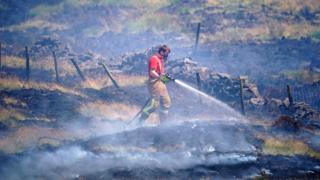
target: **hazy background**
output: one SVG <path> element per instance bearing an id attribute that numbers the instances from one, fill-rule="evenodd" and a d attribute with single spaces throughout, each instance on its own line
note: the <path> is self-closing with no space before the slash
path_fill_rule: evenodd
<path id="1" fill-rule="evenodd" d="M 108 66 L 114 59 L 123 60 L 125 54 L 139 52 L 160 44 L 166 44 L 173 48 L 169 60 L 175 60 L 182 57 L 189 57 L 216 72 L 227 73 L 235 77 L 242 75 L 248 76 L 250 81 L 256 83 L 262 95 L 284 100 L 286 96 L 286 84 L 303 87 L 320 81 L 320 0 L 314 0 L 0 0 L 0 39 L 4 60 L 0 83 L 1 94 L 0 99 L 0 140 L 1 160 L 0 173 L 11 179 L 20 179 L 25 176 L 29 177 L 78 178 L 81 174 L 88 175 L 105 171 L 117 174 L 118 167 L 125 167 L 132 173 L 140 173 L 131 168 L 137 164 L 144 168 L 149 168 L 147 172 L 153 174 L 158 168 L 167 170 L 191 168 L 198 165 L 209 165 L 255 161 L 256 146 L 266 155 L 303 155 L 319 159 L 319 153 L 313 149 L 319 145 L 317 136 L 309 131 L 302 137 L 297 134 L 288 141 L 287 132 L 275 132 L 270 121 L 265 121 L 262 116 L 250 118 L 252 124 L 214 124 L 216 120 L 225 121 L 238 118 L 216 104 L 207 103 L 196 95 L 191 95 L 176 87 L 173 96 L 180 101 L 179 109 L 171 110 L 177 112 L 176 120 L 180 123 L 162 128 L 150 127 L 133 130 L 124 128 L 122 123 L 131 119 L 139 110 L 147 97 L 145 85 L 146 76 L 136 76 L 119 72 L 114 74 L 122 88 L 128 91 L 128 95 L 115 90 L 100 66 L 94 62 L 76 59 L 88 78 L 86 82 L 81 81 L 69 60 L 70 56 L 58 57 L 62 83 L 54 83 L 54 72 L 51 53 L 45 58 L 32 59 L 32 76 L 29 84 L 24 81 L 25 68 L 24 46 L 31 47 L 39 40 L 45 37 L 56 39 L 77 55 L 90 55 L 103 58 Z M 201 22 L 200 36 L 198 48 L 194 48 L 197 26 Z M 292 164 L 303 165 L 307 162 L 314 162 L 296 158 Z M 199 116 L 196 120 L 206 121 L 183 123 L 191 119 L 190 114 Z M 316 85 L 309 99 L 316 100 L 318 91 Z M 149 124 L 157 125 L 156 118 L 150 117 Z M 258 173 L 261 169 L 253 168 L 249 172 Z M 279 168 L 268 164 L 260 167 Z M 311 105 L 319 108 L 319 101 Z M 233 176 L 233 168 L 228 174 Z M 311 143 L 310 137 L 317 140 Z M 204 170 L 206 173 L 217 173 Z"/>
<path id="2" fill-rule="evenodd" d="M 125 53 L 135 51 L 142 51 L 159 44 L 168 44 L 173 49 L 172 60 L 180 57 L 191 56 L 195 60 L 220 72 L 230 73 L 234 75 L 248 75 L 253 80 L 261 80 L 272 85 L 278 83 L 271 78 L 281 76 L 294 79 L 300 82 L 310 81 L 307 70 L 313 67 L 319 67 L 320 11 L 320 2 L 316 0 L 231 0 L 193 0 L 189 1 L 179 0 L 131 0 L 127 1 L 121 0 L 62 0 L 25 1 L 15 0 L 1 0 L 0 5 L 0 38 L 7 48 L 7 53 L 20 51 L 26 45 L 31 45 L 41 37 L 46 36 L 57 38 L 77 52 L 84 53 L 90 52 L 100 54 L 107 58 L 116 57 Z M 195 38 L 197 23 L 201 23 L 200 43 L 197 54 L 192 54 Z"/>

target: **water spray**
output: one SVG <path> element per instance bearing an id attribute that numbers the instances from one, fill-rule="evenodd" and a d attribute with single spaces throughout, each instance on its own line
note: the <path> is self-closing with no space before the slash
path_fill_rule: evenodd
<path id="1" fill-rule="evenodd" d="M 243 118 L 243 116 L 238 112 L 229 106 L 225 103 L 199 90 L 191 86 L 180 80 L 175 79 L 174 82 L 178 85 L 188 90 L 193 93 L 202 97 L 209 101 L 214 103 L 219 106 L 223 108 L 229 112 L 229 113 L 241 118 L 242 120 Z"/>
<path id="2" fill-rule="evenodd" d="M 165 74 L 160 80 L 164 83 L 166 84 L 170 82 L 174 82 L 181 87 L 193 93 L 194 94 L 199 96 L 210 102 L 212 102 L 217 106 L 224 110 L 228 116 L 232 115 L 232 116 L 238 118 L 235 120 L 244 119 L 244 117 L 238 112 L 229 106 L 225 103 L 197 89 L 189 85 L 181 80 L 176 79 L 169 75 L 170 74 Z M 141 109 L 134 117 L 132 120 L 130 120 L 128 124 L 130 124 L 136 120 L 141 114 L 143 110 L 151 99 L 150 97 L 145 104 Z"/>
<path id="3" fill-rule="evenodd" d="M 204 98 L 209 101 L 214 103 L 228 111 L 231 114 L 233 114 L 242 119 L 243 117 L 241 114 L 229 106 L 225 103 L 199 90 L 189 85 L 181 80 L 175 79 L 171 76 L 168 74 L 167 73 L 164 77 L 166 80 L 166 82 L 170 82 L 170 81 L 174 82 L 181 87 L 185 89 L 190 91 L 191 92 Z"/>

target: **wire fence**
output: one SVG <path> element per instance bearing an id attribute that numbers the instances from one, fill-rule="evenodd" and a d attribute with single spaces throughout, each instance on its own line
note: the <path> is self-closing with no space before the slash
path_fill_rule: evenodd
<path id="1" fill-rule="evenodd" d="M 301 86 L 295 87 L 292 88 L 292 94 L 294 101 L 300 101 L 305 102 L 314 108 L 318 110 L 320 110 L 320 83 L 313 83 L 315 84 Z"/>
<path id="2" fill-rule="evenodd" d="M 319 111 L 320 111 L 320 82 L 317 82 L 317 83 L 301 85 L 291 85 L 291 93 L 294 102 L 304 102 L 308 104 L 315 109 Z M 278 86 L 273 88 L 263 88 L 262 94 L 266 97 L 273 98 L 278 98 L 283 99 L 287 97 L 289 97 L 285 88 L 279 88 L 279 85 L 288 83 L 289 84 L 294 84 L 294 82 L 288 82 L 287 80 L 283 79 L 281 80 L 277 80 L 280 82 L 274 82 L 278 84 Z M 3 55 L 11 54 L 5 51 L 8 49 L 3 46 L 0 41 L 0 69 L 6 66 L 5 62 L 3 61 L 5 56 Z M 81 71 L 76 62 L 72 59 L 71 61 L 72 61 L 77 71 L 81 77 L 83 76 Z M 26 46 L 25 53 L 25 58 L 27 62 L 29 58 L 29 56 L 28 49 Z M 26 76 L 29 76 L 30 72 L 29 73 L 30 70 L 27 63 L 26 68 Z M 57 66 L 55 53 L 53 52 L 53 58 L 55 61 L 55 66 Z M 5 78 L 7 74 L 4 74 L 0 73 L 0 78 Z M 57 76 L 59 75 L 58 74 L 57 67 L 55 67 L 56 75 Z M 57 78 L 57 82 L 59 82 L 58 78 Z"/>

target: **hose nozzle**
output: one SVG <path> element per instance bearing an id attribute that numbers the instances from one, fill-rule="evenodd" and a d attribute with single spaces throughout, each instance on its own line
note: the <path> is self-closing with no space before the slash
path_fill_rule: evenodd
<path id="1" fill-rule="evenodd" d="M 171 81 L 175 81 L 175 79 L 171 76 L 172 75 L 166 74 L 161 77 L 161 81 L 165 84 L 166 84 Z"/>

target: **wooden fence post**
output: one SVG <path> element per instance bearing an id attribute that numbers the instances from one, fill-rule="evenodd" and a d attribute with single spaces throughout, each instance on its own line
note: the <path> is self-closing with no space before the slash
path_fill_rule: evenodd
<path id="1" fill-rule="evenodd" d="M 113 84 L 116 88 L 120 89 L 119 85 L 118 84 L 114 78 L 113 77 L 111 73 L 106 65 L 102 63 L 99 63 L 99 65 L 101 65 L 105 71 L 108 76 L 111 80 Z"/>
<path id="2" fill-rule="evenodd" d="M 26 80 L 29 81 L 30 75 L 30 61 L 29 63 L 30 60 L 29 55 L 28 48 L 26 45 L 25 50 L 26 64 Z"/>
<path id="3" fill-rule="evenodd" d="M 240 76 L 240 97 L 241 111 L 242 114 L 245 115 L 244 103 L 243 98 L 243 80 Z"/>
<path id="4" fill-rule="evenodd" d="M 198 89 L 199 90 L 201 91 L 201 81 L 199 72 L 196 72 L 196 77 Z"/>
<path id="5" fill-rule="evenodd" d="M 291 86 L 287 85 L 287 90 L 289 102 L 289 105 L 292 106 L 293 104 L 293 98 L 291 92 L 290 87 Z"/>
<path id="6" fill-rule="evenodd" d="M 215 89 L 211 88 L 210 95 L 213 96 L 214 96 L 214 90 Z"/>
<path id="7" fill-rule="evenodd" d="M 0 70 L 2 66 L 2 45 L 0 41 Z"/>
<path id="8" fill-rule="evenodd" d="M 55 51 L 52 51 L 53 54 L 54 64 L 56 76 L 56 82 L 59 83 L 60 81 L 58 69 L 58 65 L 56 56 Z"/>
<path id="9" fill-rule="evenodd" d="M 194 48 L 194 52 L 198 51 L 197 50 L 199 39 L 200 35 L 200 31 L 201 23 L 198 23 L 197 25 L 196 38 Z"/>
<path id="10" fill-rule="evenodd" d="M 73 58 L 70 59 L 73 64 L 75 67 L 79 75 L 84 82 L 86 79 L 82 72 L 81 71 L 79 67 Z"/>
<path id="11" fill-rule="evenodd" d="M 201 91 L 201 81 L 199 72 L 196 72 L 196 78 L 198 90 Z M 199 103 L 203 104 L 202 103 L 201 96 L 199 96 Z"/>

